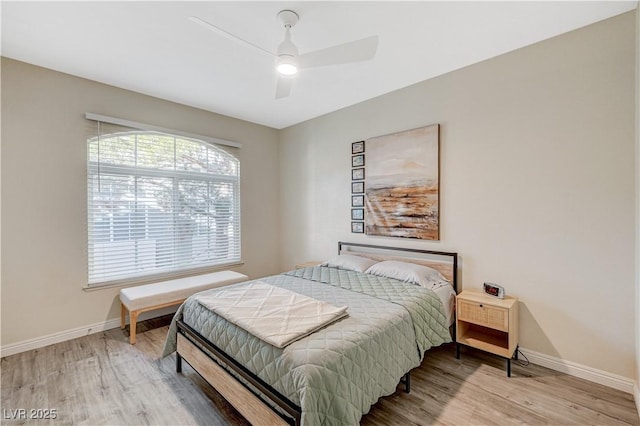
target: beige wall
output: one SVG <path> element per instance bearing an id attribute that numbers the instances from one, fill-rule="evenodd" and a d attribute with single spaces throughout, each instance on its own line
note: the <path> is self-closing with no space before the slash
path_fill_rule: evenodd
<path id="1" fill-rule="evenodd" d="M 636 401 L 636 407 L 640 414 L 640 8 L 636 8 L 636 87 L 634 91 L 636 95 L 636 385 L 634 390 L 634 394 Z"/>
<path id="2" fill-rule="evenodd" d="M 634 284 L 635 244 L 634 125 L 635 16 L 633 12 L 450 73 L 284 130 L 281 139 L 281 190 L 282 268 L 307 259 L 323 259 L 335 253 L 337 240 L 459 251 L 463 288 L 480 287 L 485 280 L 503 284 L 509 294 L 521 297 L 521 347 L 632 379 L 636 377 Z M 441 124 L 441 242 L 424 242 L 350 234 L 350 144 L 354 141 L 434 123 Z"/>
<path id="3" fill-rule="evenodd" d="M 273 129 L 177 104 L 3 58 L 2 63 L 2 230 L 2 346 L 101 322 L 118 317 L 117 288 L 86 292 L 82 290 L 87 281 L 86 216 L 86 167 L 85 112 L 92 112 L 239 142 L 243 144 L 241 151 L 242 255 L 246 265 L 236 269 L 254 278 L 278 272 L 279 225 L 277 200 L 278 196 L 278 133 Z"/>

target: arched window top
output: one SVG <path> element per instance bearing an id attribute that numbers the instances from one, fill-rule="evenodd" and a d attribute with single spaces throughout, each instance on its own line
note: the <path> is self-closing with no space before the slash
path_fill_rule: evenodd
<path id="1" fill-rule="evenodd" d="M 235 156 L 221 148 L 199 140 L 152 131 L 127 131 L 97 136 L 89 139 L 89 159 L 90 163 L 116 166 L 141 168 L 153 170 L 174 171 L 197 173 L 204 173 L 227 176 L 239 176 L 239 161 Z"/>

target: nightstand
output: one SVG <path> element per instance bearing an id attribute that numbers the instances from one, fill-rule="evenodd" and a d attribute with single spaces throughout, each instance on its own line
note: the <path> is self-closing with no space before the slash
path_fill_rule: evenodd
<path id="1" fill-rule="evenodd" d="M 456 358 L 460 358 L 460 344 L 472 347 L 506 358 L 507 362 L 507 376 L 511 377 L 511 358 L 517 353 L 518 343 L 518 299 L 511 296 L 506 296 L 502 299 L 491 296 L 478 289 L 467 289 L 456 296 Z"/>
<path id="2" fill-rule="evenodd" d="M 298 269 L 303 268 L 318 266 L 323 261 L 309 261 L 305 262 L 302 262 L 295 264 L 294 269 Z"/>

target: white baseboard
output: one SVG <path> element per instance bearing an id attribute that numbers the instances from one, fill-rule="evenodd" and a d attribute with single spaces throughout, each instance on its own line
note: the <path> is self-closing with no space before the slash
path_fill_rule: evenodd
<path id="1" fill-rule="evenodd" d="M 44 347 L 49 345 L 66 341 L 115 328 L 120 327 L 120 318 L 105 321 L 63 331 L 44 336 L 23 341 L 7 345 L 0 347 L 0 357 L 4 357 L 27 351 Z M 151 311 L 145 312 L 139 315 L 138 322 L 157 317 L 173 313 L 177 310 L 177 306 Z"/>
<path id="2" fill-rule="evenodd" d="M 635 387 L 636 406 L 638 406 L 639 397 L 637 385 L 634 380 L 625 377 L 579 364 L 523 348 L 518 348 L 528 359 L 532 363 L 560 372 L 573 376 L 581 378 L 619 390 L 633 395 Z"/>
<path id="3" fill-rule="evenodd" d="M 637 381 L 636 380 L 634 387 L 634 397 L 637 410 L 638 410 L 638 414 L 640 415 L 640 383 Z"/>

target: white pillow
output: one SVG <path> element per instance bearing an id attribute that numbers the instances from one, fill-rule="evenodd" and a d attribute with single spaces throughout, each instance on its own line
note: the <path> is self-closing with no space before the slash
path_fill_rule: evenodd
<path id="1" fill-rule="evenodd" d="M 374 264 L 364 272 L 371 274 L 396 279 L 407 282 L 416 284 L 432 290 L 440 287 L 444 285 L 450 285 L 450 283 L 444 278 L 440 272 L 432 268 L 426 266 L 410 263 L 398 261 L 384 261 Z"/>
<path id="2" fill-rule="evenodd" d="M 346 255 L 342 254 L 333 257 L 328 260 L 319 266 L 324 266 L 335 267 L 341 269 L 351 270 L 359 272 L 364 272 L 373 265 L 377 263 L 377 262 L 371 259 L 359 256 L 351 255 Z"/>

